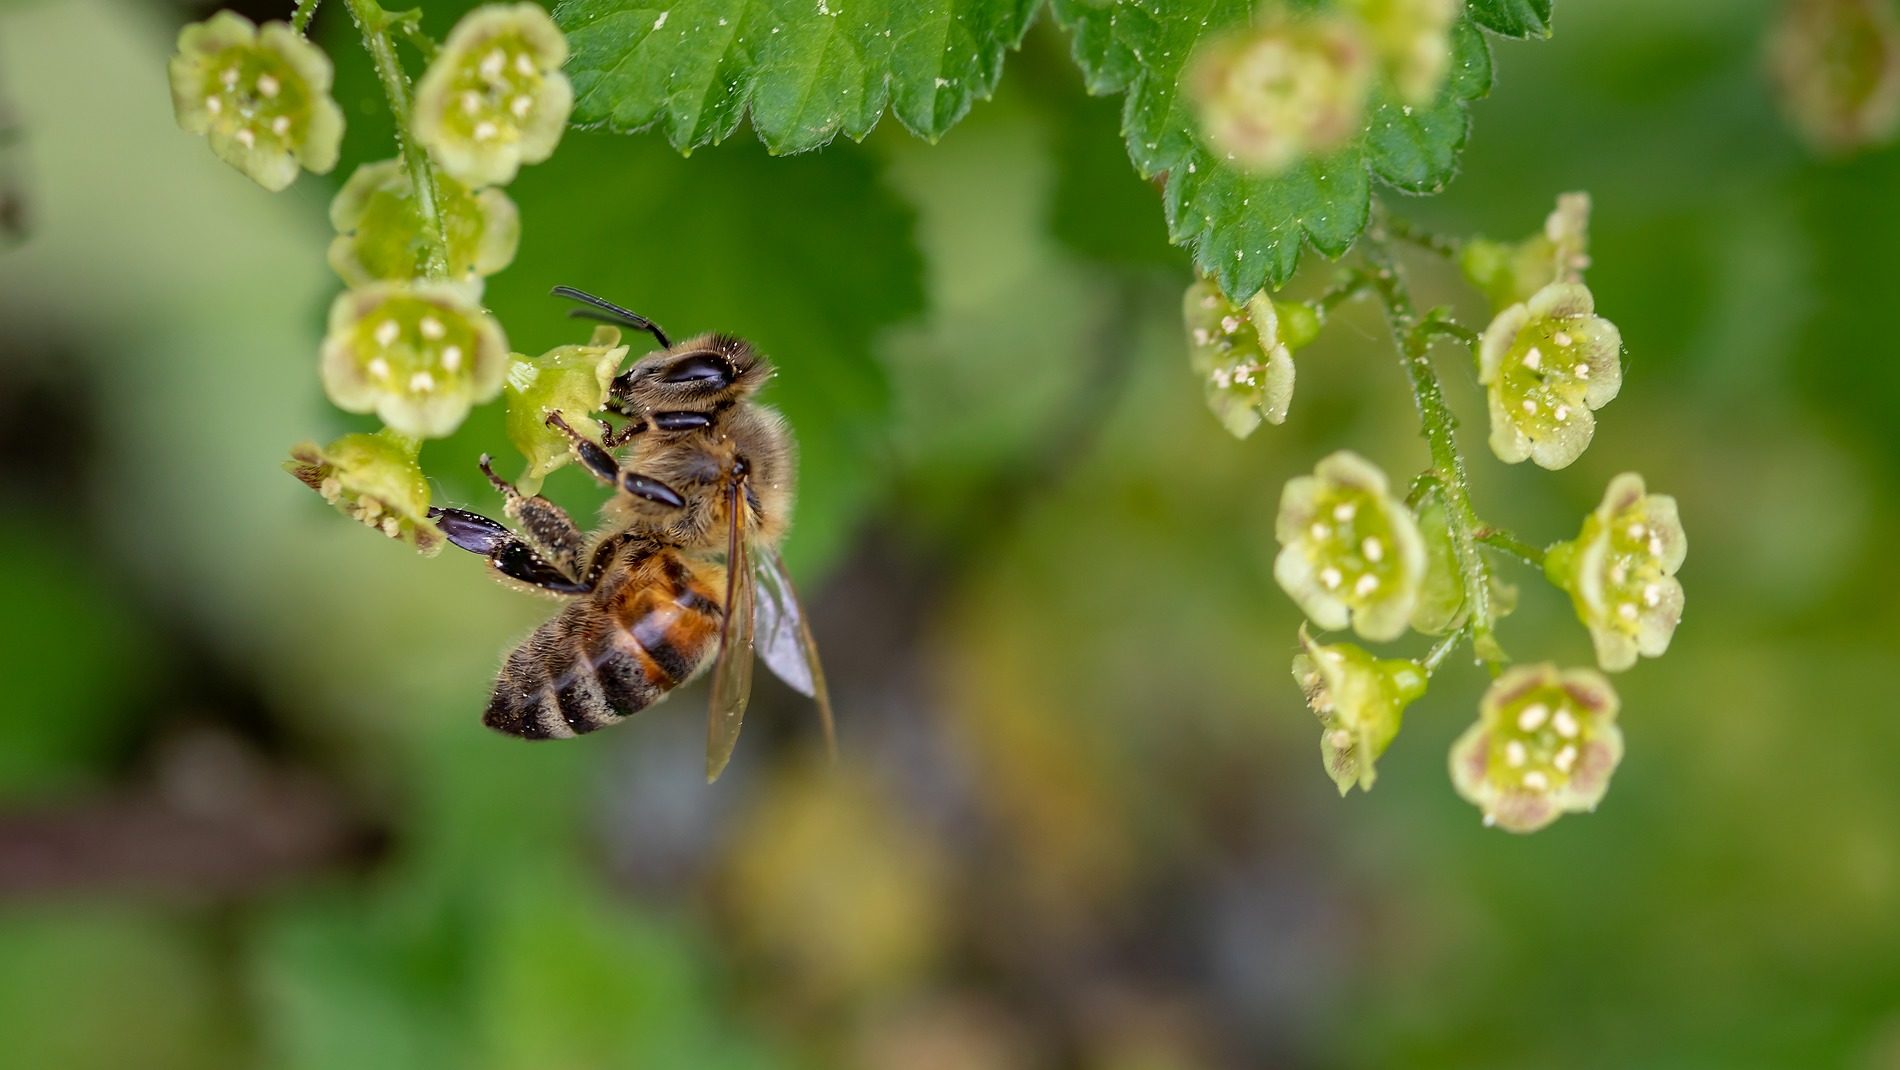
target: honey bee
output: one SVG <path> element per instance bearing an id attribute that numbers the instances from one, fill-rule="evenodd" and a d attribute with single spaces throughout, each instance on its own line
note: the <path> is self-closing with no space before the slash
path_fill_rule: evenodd
<path id="1" fill-rule="evenodd" d="M 565 434 L 580 465 L 614 491 L 593 534 L 583 533 L 566 512 L 543 497 L 522 494 L 481 459 L 482 470 L 505 498 L 505 514 L 520 530 L 464 509 L 429 510 L 453 545 L 487 558 L 490 571 L 512 585 L 523 585 L 570 600 L 507 656 L 482 719 L 489 728 L 528 739 L 569 738 L 617 723 L 645 708 L 713 663 L 707 758 L 708 781 L 718 778 L 733 753 L 750 693 L 754 652 L 783 680 L 817 702 L 827 745 L 835 747 L 831 707 L 810 628 L 777 550 L 793 508 L 796 444 L 779 413 L 751 399 L 774 371 L 753 345 L 732 336 L 709 334 L 676 343 L 647 318 L 577 289 L 557 286 L 553 293 L 587 304 L 570 314 L 649 332 L 662 348 L 637 360 L 611 382 L 606 410 L 628 421 L 596 442 L 577 432 L 557 409 L 546 414 L 547 423 Z"/>

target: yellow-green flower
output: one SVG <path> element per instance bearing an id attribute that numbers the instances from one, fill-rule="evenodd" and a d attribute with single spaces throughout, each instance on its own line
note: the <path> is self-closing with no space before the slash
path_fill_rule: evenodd
<path id="1" fill-rule="evenodd" d="M 1323 727 L 1320 742 L 1324 766 L 1343 797 L 1355 786 L 1368 791 L 1375 781 L 1375 762 L 1398 732 L 1405 707 L 1425 693 L 1428 678 L 1422 667 L 1414 661 L 1401 659 L 1381 660 L 1354 644 L 1316 645 L 1302 628 L 1301 637 L 1303 652 L 1293 659 L 1292 672 Z"/>
<path id="2" fill-rule="evenodd" d="M 348 434 L 322 448 L 309 441 L 293 447 L 285 469 L 346 515 L 391 538 L 410 544 L 426 556 L 440 550 L 444 536 L 427 517 L 430 501 L 429 485 L 417 462 L 417 440 L 386 430 L 373 434 Z"/>
<path id="3" fill-rule="evenodd" d="M 1207 42 L 1194 54 L 1185 81 L 1197 108 L 1202 130 L 1210 148 L 1246 169 L 1280 172 L 1303 159 L 1340 149 L 1362 129 L 1371 83 L 1371 53 L 1358 22 L 1337 16 L 1277 20 Z"/>
<path id="4" fill-rule="evenodd" d="M 332 306 L 321 358 L 321 378 L 332 401 L 347 412 L 374 412 L 393 429 L 416 437 L 443 437 L 461 424 L 471 406 L 491 400 L 500 392 L 508 358 L 507 342 L 497 322 L 476 303 L 464 287 L 442 283 L 381 282 L 340 294 Z"/>
<path id="5" fill-rule="evenodd" d="M 376 280 L 402 280 L 418 276 L 436 241 L 415 205 L 411 183 L 399 159 L 361 165 L 331 202 L 330 219 L 337 233 L 328 250 L 329 264 L 348 285 L 360 286 Z M 479 290 L 481 279 L 502 270 L 513 260 L 519 240 L 519 215 L 513 202 L 498 188 L 471 191 L 446 175 L 437 175 L 438 207 L 447 233 L 449 277 Z"/>
<path id="6" fill-rule="evenodd" d="M 1392 640 L 1404 632 L 1414 609 L 1426 566 L 1425 549 L 1412 515 L 1388 494 L 1387 480 L 1380 470 L 1350 451 L 1339 451 L 1322 460 L 1311 476 L 1295 477 L 1284 486 L 1275 532 L 1281 547 L 1274 564 L 1275 578 L 1306 615 L 1323 630 L 1342 630 L 1350 624 L 1360 636 L 1376 641 Z"/>
<path id="7" fill-rule="evenodd" d="M 206 136 L 215 154 L 268 190 L 282 190 L 296 178 L 300 168 L 323 174 L 335 166 L 344 125 L 342 113 L 330 94 L 334 70 L 327 56 L 281 21 L 259 27 L 241 15 L 222 10 L 204 22 L 188 25 L 181 31 L 169 71 L 174 110 L 181 129 Z"/>
<path id="8" fill-rule="evenodd" d="M 1366 26 L 1368 38 L 1400 100 L 1419 107 L 1431 103 L 1444 83 L 1451 63 L 1451 30 L 1462 12 L 1464 0 L 1351 0 L 1347 7 L 1356 13 Z"/>
<path id="9" fill-rule="evenodd" d="M 1634 665 L 1639 656 L 1658 657 L 1666 651 L 1683 612 L 1684 592 L 1676 573 L 1686 557 L 1686 537 L 1673 496 L 1648 494 L 1642 476 L 1625 472 L 1612 480 L 1599 507 L 1587 518 L 1577 539 L 1551 547 L 1545 558 L 1546 574 L 1554 584 L 1570 593 L 1578 616 L 1590 631 L 1601 668 L 1620 672 Z"/>
<path id="10" fill-rule="evenodd" d="M 1560 469 L 1572 463 L 1586 449 L 1594 434 L 1594 413 L 1618 394 L 1621 384 L 1621 335 L 1613 323 L 1595 314 L 1592 294 L 1582 283 L 1559 282 L 1545 287 L 1524 303 L 1505 308 L 1484 331 L 1479 346 L 1480 382 L 1488 388 L 1491 433 L 1488 441 L 1496 456 L 1510 464 L 1528 459 L 1547 469 Z"/>
<path id="11" fill-rule="evenodd" d="M 1263 421 L 1277 425 L 1284 422 L 1296 379 L 1291 351 L 1311 338 L 1319 324 L 1311 308 L 1297 304 L 1276 305 L 1263 290 L 1239 307 L 1229 300 L 1212 280 L 1201 279 L 1190 286 L 1184 295 L 1183 311 L 1193 369 L 1202 377 L 1207 405 L 1229 432 L 1241 439 L 1251 434 Z"/>
<path id="12" fill-rule="evenodd" d="M 536 493 L 544 477 L 572 459 L 569 437 L 547 424 L 548 413 L 559 411 L 570 426 L 590 439 L 599 440 L 602 427 L 594 416 L 606 402 L 612 380 L 630 349 L 620 343 L 621 331 L 609 326 L 597 327 L 589 344 L 560 346 L 536 358 L 514 355 L 505 381 L 506 427 L 509 439 L 528 461 L 528 468 L 517 484 L 524 494 Z"/>
<path id="13" fill-rule="evenodd" d="M 1523 834 L 1541 829 L 1565 813 L 1594 810 L 1607 790 L 1609 779 L 1623 753 L 1623 737 L 1615 722 L 1619 700 L 1607 680 L 1593 669 L 1562 671 L 1549 663 L 1510 668 L 1493 683 L 1481 702 L 1479 720 L 1458 739 L 1450 753 L 1451 776 L 1458 793 L 1481 809 L 1486 824 Z"/>
<path id="14" fill-rule="evenodd" d="M 566 38 L 544 9 L 533 3 L 483 6 L 462 17 L 417 84 L 412 132 L 447 173 L 470 188 L 511 182 L 522 164 L 538 163 L 550 157 L 561 136 L 574 100 L 571 85 L 561 69 L 569 54 Z"/>

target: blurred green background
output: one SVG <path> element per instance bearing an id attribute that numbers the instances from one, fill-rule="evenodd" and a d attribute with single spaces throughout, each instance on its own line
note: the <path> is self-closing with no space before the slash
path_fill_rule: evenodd
<path id="1" fill-rule="evenodd" d="M 817 765 L 810 705 L 763 681 L 733 769 L 703 786 L 699 688 L 584 744 L 525 746 L 477 722 L 501 653 L 548 611 L 453 552 L 427 561 L 340 518 L 278 468 L 291 443 L 362 427 L 323 400 L 313 359 L 328 299 L 326 200 L 355 164 L 391 154 L 374 81 L 337 3 L 318 14 L 351 127 L 337 172 L 267 196 L 173 126 L 163 68 L 178 26 L 210 9 L 65 0 L 0 7 L 0 81 L 24 135 L 8 166 L 26 194 L 31 237 L 0 256 L 0 1067 L 995 1068 L 1900 1066 L 1900 575 L 1892 549 L 1900 460 L 1900 351 L 1891 328 L 1900 232 L 1900 150 L 1817 161 L 1783 125 L 1762 66 L 1766 0 L 1560 2 L 1553 41 L 1499 45 L 1497 84 L 1449 193 L 1392 207 L 1449 233 L 1529 234 L 1563 189 L 1594 193 L 1592 287 L 1627 341 L 1626 383 L 1580 463 L 1559 473 L 1495 464 L 1484 451 L 1473 383 L 1446 361 L 1483 512 L 1541 542 L 1572 535 L 1612 473 L 1633 468 L 1683 503 L 1690 611 L 1668 656 L 1617 678 L 1629 751 L 1602 809 L 1526 839 L 1490 831 L 1448 785 L 1444 755 L 1485 685 L 1478 669 L 1447 671 L 1408 720 L 1371 795 L 1337 799 L 1288 667 L 1299 616 L 1271 579 L 1272 515 L 1283 480 L 1345 444 L 1399 473 L 1425 464 L 1406 392 L 1373 310 L 1357 308 L 1306 353 L 1289 423 L 1236 443 L 1204 411 L 1176 320 L 1186 258 L 1165 245 L 1157 197 L 1125 165 L 1114 101 L 1086 99 L 1057 32 L 1039 24 L 993 99 L 932 147 L 885 123 L 866 143 L 775 161 L 744 137 L 681 160 L 655 138 L 576 134 L 510 188 L 524 219 L 520 257 L 487 291 L 518 351 L 580 339 L 546 289 L 563 282 L 611 295 L 679 333 L 727 329 L 755 338 L 783 369 L 771 390 L 804 442 L 800 512 L 788 553 L 809 598 L 841 712 L 844 763 Z M 474 457 L 506 448 L 497 407 L 423 453 L 440 501 L 495 511 Z M 1518 656 L 1585 663 L 1589 644 L 1561 595 L 1530 578 L 1503 638 Z M 1483 314 L 1450 273 L 1419 262 L 1420 296 Z M 566 470 L 551 492 L 584 510 L 594 488 Z M 445 32 L 456 5 L 428 4 L 427 26 Z M 1325 282 L 1312 256 L 1296 290 Z"/>

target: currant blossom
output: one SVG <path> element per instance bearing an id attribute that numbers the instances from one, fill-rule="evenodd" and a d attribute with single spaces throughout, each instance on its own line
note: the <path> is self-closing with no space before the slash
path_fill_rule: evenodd
<path id="1" fill-rule="evenodd" d="M 528 460 L 528 468 L 516 485 L 525 494 L 535 494 L 545 476 L 567 463 L 573 457 L 568 436 L 547 424 L 548 413 L 560 412 L 568 424 L 587 438 L 598 440 L 603 429 L 594 416 L 605 404 L 612 381 L 630 348 L 620 343 L 620 330 L 604 325 L 596 329 L 589 344 L 560 346 L 535 359 L 516 354 L 511 361 L 504 386 L 507 437 Z"/>
<path id="2" fill-rule="evenodd" d="M 1620 333 L 1613 323 L 1594 314 L 1593 296 L 1582 283 L 1559 282 L 1545 287 L 1525 302 L 1501 311 L 1482 334 L 1479 348 L 1480 382 L 1488 388 L 1492 451 L 1507 464 L 1530 459 L 1546 469 L 1560 469 L 1572 463 L 1590 444 L 1595 424 L 1592 412 L 1613 400 L 1621 386 Z"/>
<path id="3" fill-rule="evenodd" d="M 375 434 L 346 434 L 323 448 L 310 441 L 294 446 L 284 468 L 343 513 L 389 537 L 410 544 L 426 556 L 440 550 L 444 536 L 427 517 L 430 501 L 429 485 L 417 462 L 418 441 L 387 429 Z"/>
<path id="4" fill-rule="evenodd" d="M 333 303 L 321 357 L 321 373 L 326 392 L 338 407 L 350 412 L 374 412 L 394 430 L 418 437 L 443 437 L 460 425 L 472 405 L 490 401 L 500 392 L 508 361 L 507 342 L 497 322 L 478 306 L 465 288 L 445 283 L 381 282 L 343 293 Z"/>
<path id="5" fill-rule="evenodd" d="M 1281 547 L 1273 566 L 1276 580 L 1308 617 L 1323 630 L 1341 630 L 1350 625 L 1362 637 L 1376 641 L 1392 640 L 1404 632 L 1415 606 L 1426 565 L 1424 546 L 1411 513 L 1389 496 L 1386 478 L 1380 470 L 1350 451 L 1339 451 L 1321 460 L 1312 476 L 1295 477 L 1284 486 L 1275 532 Z"/>
<path id="6" fill-rule="evenodd" d="M 1547 663 L 1512 667 L 1495 680 L 1481 702 L 1479 719 L 1453 746 L 1450 756 L 1451 777 L 1459 794 L 1482 810 L 1486 824 L 1523 834 L 1541 829 L 1565 813 L 1594 810 L 1607 790 L 1609 779 L 1623 753 L 1623 737 L 1615 722 L 1619 700 L 1607 680 L 1593 669 L 1563 671 Z"/>
<path id="7" fill-rule="evenodd" d="M 1282 171 L 1300 160 L 1339 149 L 1362 128 L 1371 82 L 1370 52 L 1356 21 L 1335 17 L 1317 17 L 1294 20 L 1282 19 L 1207 43 L 1192 59 L 1186 83 L 1198 109 L 1202 129 L 1210 147 L 1243 167 L 1264 172 Z"/>
<path id="8" fill-rule="evenodd" d="M 1482 239 L 1467 241 L 1460 251 L 1459 262 L 1465 276 L 1490 299 L 1494 309 L 1503 309 L 1526 300 L 1554 282 L 1581 282 L 1590 263 L 1587 234 L 1592 203 L 1588 192 L 1570 192 L 1558 195 L 1555 207 L 1539 232 L 1519 242 L 1501 242 Z"/>
<path id="9" fill-rule="evenodd" d="M 1234 305 L 1211 280 L 1202 279 L 1189 286 L 1184 298 L 1183 311 L 1193 369 L 1202 377 L 1207 405 L 1225 428 L 1237 438 L 1247 438 L 1263 421 L 1277 425 L 1284 422 L 1294 387 L 1295 370 L 1291 352 L 1318 332 L 1316 313 L 1303 304 L 1277 304 L 1262 290 L 1241 306 Z"/>
<path id="10" fill-rule="evenodd" d="M 325 174 L 336 164 L 344 123 L 342 112 L 330 94 L 334 71 L 328 57 L 284 23 L 271 21 L 261 28 L 239 14 L 222 10 L 206 21 L 185 26 L 178 37 L 177 50 L 168 67 L 176 121 L 186 132 L 206 135 L 214 154 L 271 192 L 289 186 L 302 168 Z"/>
<path id="11" fill-rule="evenodd" d="M 1546 574 L 1554 584 L 1570 593 L 1578 616 L 1590 631 L 1601 668 L 1620 672 L 1634 665 L 1639 656 L 1658 657 L 1666 651 L 1684 610 L 1684 591 L 1676 575 L 1686 556 L 1686 537 L 1673 496 L 1648 494 L 1642 476 L 1625 472 L 1612 480 L 1599 507 L 1587 518 L 1577 539 L 1551 547 L 1545 558 Z"/>
<path id="12" fill-rule="evenodd" d="M 1351 0 L 1348 6 L 1364 23 L 1372 47 L 1401 101 L 1420 107 L 1431 103 L 1444 83 L 1451 64 L 1451 31 L 1463 10 L 1463 0 Z"/>
<path id="13" fill-rule="evenodd" d="M 572 86 L 561 69 L 568 56 L 567 39 L 543 7 L 527 2 L 510 5 L 487 5 L 471 12 L 459 21 L 417 84 L 413 133 L 448 174 L 471 188 L 511 182 L 521 165 L 547 160 L 560 139 L 573 103 Z"/>

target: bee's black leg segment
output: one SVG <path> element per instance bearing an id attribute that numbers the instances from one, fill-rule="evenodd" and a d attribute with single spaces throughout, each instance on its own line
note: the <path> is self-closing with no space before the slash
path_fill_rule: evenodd
<path id="1" fill-rule="evenodd" d="M 511 500 L 518 497 L 518 492 L 512 484 L 498 476 L 492 468 L 492 458 L 484 452 L 480 457 L 478 463 L 480 468 L 491 484 L 506 498 Z"/>
<path id="2" fill-rule="evenodd" d="M 590 590 L 593 584 L 575 580 L 540 556 L 525 542 L 517 539 L 506 544 L 490 557 L 491 565 L 502 575 L 554 593 L 567 594 L 581 594 Z"/>
<path id="3" fill-rule="evenodd" d="M 619 465 L 607 451 L 572 428 L 557 409 L 548 413 L 545 422 L 568 437 L 572 451 L 584 467 L 597 478 L 610 486 L 616 483 L 619 472 Z"/>
<path id="4" fill-rule="evenodd" d="M 629 423 L 616 431 L 603 420 L 601 422 L 605 429 L 602 438 L 602 444 L 611 449 L 624 444 L 647 429 L 646 421 L 636 416 L 629 416 Z"/>
<path id="5" fill-rule="evenodd" d="M 686 504 L 684 499 L 675 489 L 656 479 L 633 472 L 619 473 L 618 483 L 621 489 L 630 494 L 648 501 L 674 508 L 682 508 Z"/>
<path id="6" fill-rule="evenodd" d="M 489 556 L 515 537 L 514 533 L 501 523 L 476 513 L 454 508 L 432 508 L 426 514 L 435 521 L 450 542 L 462 549 L 483 556 Z"/>

